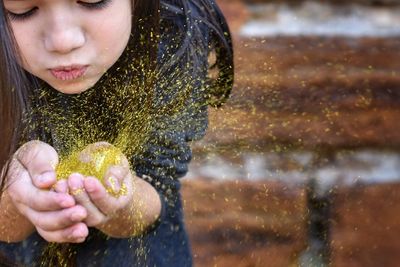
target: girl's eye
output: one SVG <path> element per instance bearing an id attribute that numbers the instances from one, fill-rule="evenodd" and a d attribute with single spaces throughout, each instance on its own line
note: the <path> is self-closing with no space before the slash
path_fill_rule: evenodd
<path id="1" fill-rule="evenodd" d="M 91 9 L 101 9 L 107 7 L 109 3 L 110 4 L 112 0 L 102 0 L 98 1 L 78 1 L 78 3 L 86 8 Z"/>
<path id="2" fill-rule="evenodd" d="M 14 13 L 10 11 L 7 11 L 8 15 L 11 20 L 19 20 L 21 21 L 29 18 L 35 14 L 38 9 L 39 8 L 35 7 L 25 12 L 21 13 Z"/>

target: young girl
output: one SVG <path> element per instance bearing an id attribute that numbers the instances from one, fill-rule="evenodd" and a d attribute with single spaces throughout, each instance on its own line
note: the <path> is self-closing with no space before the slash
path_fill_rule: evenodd
<path id="1" fill-rule="evenodd" d="M 191 266 L 192 258 L 183 220 L 179 178 L 185 175 L 191 156 L 189 143 L 204 136 L 207 124 L 207 104 L 218 106 L 229 94 L 233 80 L 233 57 L 229 31 L 223 16 L 213 0 L 18 0 L 4 0 L 0 11 L 1 59 L 0 84 L 0 162 L 1 170 L 0 233 L 0 264 L 7 266 Z M 61 157 L 79 146 L 82 161 L 97 149 L 122 144 L 117 140 L 125 140 L 125 154 L 118 163 L 108 167 L 103 177 L 94 177 L 80 173 L 73 173 L 65 177 L 57 177 L 56 171 Z M 215 53 L 215 63 L 211 67 L 208 60 L 211 53 Z M 96 178 L 104 178 L 103 183 Z"/>

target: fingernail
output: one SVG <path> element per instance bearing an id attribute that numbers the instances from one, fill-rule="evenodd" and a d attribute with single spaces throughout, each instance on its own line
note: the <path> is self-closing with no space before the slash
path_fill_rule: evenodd
<path id="1" fill-rule="evenodd" d="M 69 199 L 65 199 L 67 200 L 63 200 L 61 203 L 61 206 L 64 208 L 68 208 L 74 205 L 75 204 L 73 200 Z"/>
<path id="2" fill-rule="evenodd" d="M 55 173 L 52 171 L 48 171 L 46 172 L 45 172 L 38 176 L 38 178 L 40 182 L 40 183 L 45 184 L 49 184 L 47 183 L 54 182 L 55 180 Z"/>
<path id="3" fill-rule="evenodd" d="M 68 193 L 68 186 L 67 181 L 63 179 L 64 180 L 60 180 L 54 185 L 54 189 L 57 191 L 55 192 L 62 193 Z"/>
<path id="4" fill-rule="evenodd" d="M 83 185 L 82 176 L 78 174 L 71 174 L 68 180 L 69 190 L 71 195 L 77 195 L 82 193 L 86 190 L 85 189 Z"/>
<path id="5" fill-rule="evenodd" d="M 71 207 L 71 206 L 75 205 L 75 201 L 73 197 L 69 195 L 63 193 L 59 193 L 59 197 L 61 206 L 65 208 Z"/>
<path id="6" fill-rule="evenodd" d="M 94 179 L 96 178 L 87 177 L 89 178 L 86 178 L 85 184 L 85 188 L 87 192 L 94 192 L 96 189 L 96 183 Z"/>
<path id="7" fill-rule="evenodd" d="M 80 221 L 84 218 L 84 214 L 80 211 L 76 211 L 72 213 L 71 216 L 71 220 L 77 222 L 75 221 Z"/>
<path id="8" fill-rule="evenodd" d="M 69 181 L 69 184 L 72 190 L 76 190 L 81 189 L 83 188 L 83 184 L 81 176 L 78 174 L 71 174 Z"/>
<path id="9" fill-rule="evenodd" d="M 114 193 L 118 193 L 120 189 L 120 186 L 117 179 L 112 176 L 111 175 L 108 179 L 109 187 Z"/>
<path id="10" fill-rule="evenodd" d="M 73 238 L 82 238 L 83 236 L 82 231 L 81 233 L 80 229 L 75 229 L 72 234 Z"/>

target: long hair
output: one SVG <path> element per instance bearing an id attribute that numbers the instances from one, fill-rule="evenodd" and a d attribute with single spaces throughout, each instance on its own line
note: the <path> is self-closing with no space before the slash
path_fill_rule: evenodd
<path id="1" fill-rule="evenodd" d="M 179 41 L 178 50 L 174 51 L 174 59 L 163 66 L 165 68 L 173 66 L 175 62 L 180 62 L 180 66 L 185 65 L 181 63 L 187 60 L 194 70 L 206 67 L 214 74 L 205 81 L 206 88 L 205 92 L 208 104 L 215 107 L 222 105 L 228 97 L 233 86 L 234 78 L 234 72 L 233 51 L 231 35 L 228 25 L 221 11 L 214 0 L 192 0 L 188 1 L 176 0 L 166 0 L 161 2 L 162 14 L 161 18 L 164 23 L 161 24 L 161 29 L 164 25 L 167 29 L 169 23 L 176 27 L 178 31 L 184 35 Z M 214 54 L 214 61 L 207 67 L 208 63 L 202 60 L 206 57 L 211 54 Z M 176 25 L 176 20 L 180 15 L 185 23 Z M 207 28 L 207 33 L 201 30 Z M 208 55 L 203 55 L 205 51 Z M 170 36 L 165 37 L 170 39 Z"/>
<path id="2" fill-rule="evenodd" d="M 22 115 L 28 104 L 27 100 L 30 88 L 30 83 L 25 71 L 18 65 L 19 57 L 15 40 L 9 26 L 4 5 L 0 9 L 0 37 L 2 41 L 0 45 L 0 126 L 0 187 L 2 189 L 5 182 L 4 177 L 8 167 L 8 163 L 11 156 L 17 149 L 19 137 L 23 127 L 21 123 L 22 119 Z"/>

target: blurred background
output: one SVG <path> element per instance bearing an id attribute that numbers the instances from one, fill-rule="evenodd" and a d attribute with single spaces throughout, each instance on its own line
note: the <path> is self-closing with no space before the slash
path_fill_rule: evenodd
<path id="1" fill-rule="evenodd" d="M 400 0 L 327 0 L 323 1 L 257 0 L 217 0 L 228 20 L 234 37 L 236 71 L 235 86 L 230 99 L 221 109 L 210 110 L 210 126 L 206 139 L 193 144 L 194 158 L 188 175 L 183 181 L 183 194 L 186 220 L 194 254 L 195 266 L 400 266 L 400 192 Z"/>

